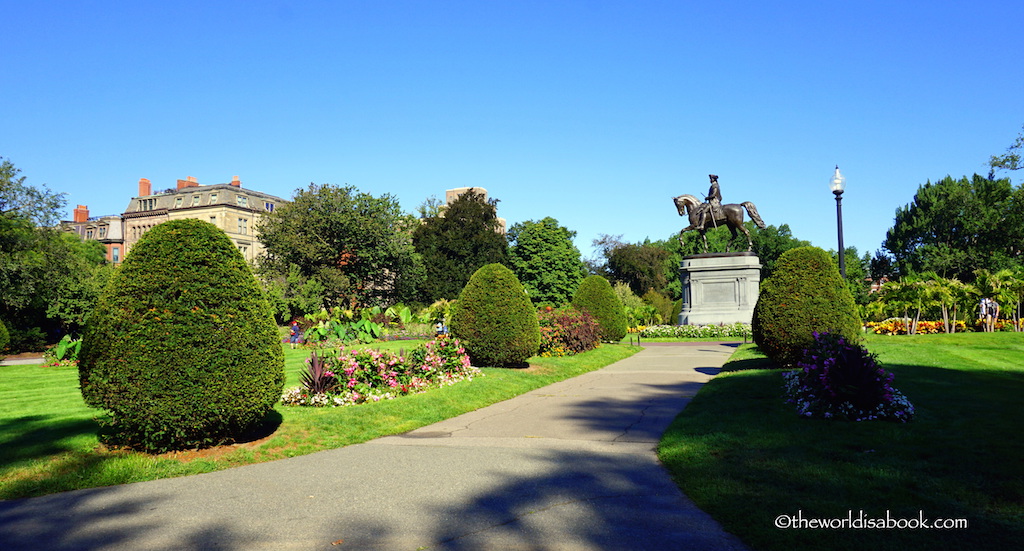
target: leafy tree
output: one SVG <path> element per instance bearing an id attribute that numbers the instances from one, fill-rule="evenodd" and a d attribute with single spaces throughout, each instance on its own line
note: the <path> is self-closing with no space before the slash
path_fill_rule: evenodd
<path id="1" fill-rule="evenodd" d="M 419 282 L 422 272 L 410 239 L 410 228 L 415 225 L 414 219 L 402 213 L 396 199 L 386 194 L 379 198 L 357 191 L 354 187 L 310 184 L 307 189 L 297 191 L 292 201 L 265 215 L 258 229 L 266 250 L 259 262 L 261 272 L 266 279 L 289 277 L 295 266 L 303 281 L 315 280 L 324 290 L 323 302 L 325 306 L 357 307 L 392 303 L 407 298 Z M 303 294 L 303 292 L 289 289 L 284 293 Z"/>
<path id="2" fill-rule="evenodd" d="M 662 246 L 647 240 L 640 244 L 623 244 L 608 251 L 607 262 L 612 280 L 626 282 L 637 295 L 642 295 L 649 290 L 664 290 L 669 280 L 665 272 L 665 263 L 671 253 Z"/>
<path id="3" fill-rule="evenodd" d="M 955 180 L 948 176 L 941 181 L 920 186 L 912 203 L 898 209 L 893 227 L 889 229 L 883 247 L 892 254 L 901 275 L 933 271 L 942 276 L 968 282 L 974 281 L 974 270 L 981 269 L 999 270 L 1022 264 L 1024 237 L 1024 188 L 1013 186 L 1008 179 L 993 179 L 976 176 Z"/>
<path id="4" fill-rule="evenodd" d="M 761 275 L 762 280 L 771 276 L 781 255 L 789 250 L 800 247 L 810 246 L 810 242 L 794 237 L 788 224 L 784 224 L 777 226 L 770 225 L 763 229 L 757 230 L 752 222 L 747 222 L 751 225 L 747 229 L 752 232 L 753 250 L 758 256 L 762 265 Z"/>
<path id="5" fill-rule="evenodd" d="M 429 304 L 441 299 L 453 299 L 457 297 L 475 271 L 485 265 L 493 263 L 509 264 L 506 237 L 500 233 L 500 224 L 496 212 L 496 200 L 486 201 L 481 193 L 469 190 L 443 209 L 441 215 L 425 219 L 413 232 L 413 241 L 416 252 L 420 254 L 426 276 L 419 285 L 417 297 L 421 302 Z"/>
<path id="6" fill-rule="evenodd" d="M 1008 147 L 1005 154 L 997 156 L 991 156 L 989 164 L 992 169 L 1017 170 L 1024 168 L 1024 164 L 1021 159 L 1020 150 L 1024 148 L 1024 130 L 1022 130 L 1012 145 Z"/>
<path id="7" fill-rule="evenodd" d="M 508 253 L 511 267 L 534 303 L 559 306 L 567 303 L 587 273 L 579 251 L 572 242 L 576 233 L 559 225 L 556 219 L 547 217 L 537 221 L 528 221 L 514 224 L 508 233 L 509 248 Z"/>
<path id="8" fill-rule="evenodd" d="M 78 236 L 45 226 L 54 223 L 64 205 L 63 195 L 30 186 L 11 161 L 1 160 L 0 165 L 0 318 L 8 323 L 12 351 L 36 349 L 62 332 L 77 331 L 95 301 L 103 281 L 105 260 L 102 245 L 94 241 L 83 242 Z"/>
<path id="9" fill-rule="evenodd" d="M 507 267 L 495 262 L 482 267 L 474 273 L 451 309 L 451 334 L 460 340 L 475 366 L 507 366 L 520 364 L 538 352 L 540 344 L 540 332 L 536 311 L 516 277 Z"/>
<path id="10" fill-rule="evenodd" d="M 21 218 L 40 226 L 52 226 L 56 224 L 65 205 L 64 193 L 51 193 L 44 184 L 41 189 L 25 184 L 25 176 L 19 176 L 21 171 L 17 168 L 11 162 L 0 157 L 0 216 L 7 218 Z"/>
<path id="11" fill-rule="evenodd" d="M 190 219 L 169 221 L 156 226 L 139 240 L 106 288 L 89 320 L 83 339 L 79 368 L 80 385 L 86 404 L 109 412 L 101 438 L 107 443 L 154 452 L 215 445 L 241 437 L 261 423 L 280 398 L 284 380 L 283 354 L 270 309 L 246 261 L 224 232 L 206 222 Z"/>

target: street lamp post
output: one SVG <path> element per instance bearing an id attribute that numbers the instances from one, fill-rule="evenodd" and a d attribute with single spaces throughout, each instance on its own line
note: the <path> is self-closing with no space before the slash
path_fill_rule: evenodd
<path id="1" fill-rule="evenodd" d="M 845 252 L 843 240 L 843 229 L 841 200 L 845 187 L 845 177 L 841 175 L 838 165 L 837 165 L 833 176 L 830 181 L 830 188 L 835 195 L 837 206 L 838 239 L 839 253 L 839 269 L 842 277 L 845 279 Z"/>

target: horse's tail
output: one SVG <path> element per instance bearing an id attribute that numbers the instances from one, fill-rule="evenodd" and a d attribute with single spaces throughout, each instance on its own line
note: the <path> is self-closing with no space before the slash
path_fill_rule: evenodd
<path id="1" fill-rule="evenodd" d="M 752 202 L 746 201 L 740 204 L 747 210 L 748 214 L 755 224 L 759 229 L 765 229 L 766 225 L 760 217 L 755 206 Z"/>

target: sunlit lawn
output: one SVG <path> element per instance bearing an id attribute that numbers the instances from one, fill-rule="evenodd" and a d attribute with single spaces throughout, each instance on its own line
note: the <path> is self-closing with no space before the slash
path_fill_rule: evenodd
<path id="1" fill-rule="evenodd" d="M 660 456 L 686 494 L 733 533 L 757 550 L 822 549 L 1018 549 L 1024 539 L 1024 420 L 1024 333 L 970 334 L 869 337 L 868 347 L 895 376 L 894 386 L 904 392 L 917 408 L 917 419 L 907 425 L 885 422 L 832 422 L 797 418 L 792 407 L 782 401 L 780 371 L 762 369 L 771 364 L 751 345 L 739 349 L 731 366 L 750 370 L 723 373 L 706 385 L 667 431 L 660 445 Z M 846 518 L 851 511 L 856 519 L 862 510 L 869 518 L 918 519 L 967 518 L 967 530 L 928 530 L 776 529 L 776 516 L 801 514 L 805 518 Z"/>
<path id="2" fill-rule="evenodd" d="M 557 381 L 597 369 L 638 352 L 641 348 L 624 345 L 605 345 L 595 350 L 568 358 L 530 358 L 531 369 L 483 368 L 485 376 L 451 386 L 383 402 L 340 408 L 277 407 L 279 426 L 271 436 L 254 442 L 227 446 L 202 453 L 186 452 L 153 456 L 138 453 L 105 451 L 97 442 L 95 417 L 99 411 L 86 407 L 79 392 L 77 370 L 70 368 L 43 368 L 38 365 L 0 367 L 0 500 L 206 472 L 235 466 L 287 457 L 363 442 L 383 435 L 400 433 L 470 411 Z M 287 387 L 298 385 L 300 372 L 310 351 L 285 347 Z M 372 345 L 376 348 L 409 350 L 424 341 L 397 341 Z"/>

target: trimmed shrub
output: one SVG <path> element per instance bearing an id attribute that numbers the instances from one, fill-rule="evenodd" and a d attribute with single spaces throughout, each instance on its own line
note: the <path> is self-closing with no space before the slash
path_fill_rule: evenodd
<path id="1" fill-rule="evenodd" d="M 596 275 L 590 275 L 582 281 L 573 298 L 572 303 L 578 309 L 588 311 L 598 322 L 601 328 L 601 337 L 603 341 L 617 342 L 624 338 L 627 333 L 627 320 L 623 305 L 609 283 L 604 277 Z"/>
<path id="2" fill-rule="evenodd" d="M 541 335 L 540 356 L 547 357 L 556 357 L 572 355 L 592 349 L 598 346 L 600 342 L 600 326 L 589 312 L 584 312 L 570 306 L 566 308 L 555 309 L 548 307 L 538 312 L 538 319 Z"/>
<path id="3" fill-rule="evenodd" d="M 795 405 L 801 417 L 857 421 L 875 420 L 910 421 L 915 413 L 914 407 L 904 395 L 891 386 L 894 376 L 877 365 L 876 357 L 861 346 L 836 335 L 816 333 L 810 347 L 803 351 L 801 358 L 796 364 L 797 370 L 786 373 L 784 377 L 787 402 Z"/>
<path id="4" fill-rule="evenodd" d="M 3 320 L 0 320 L 0 354 L 1 356 L 10 343 L 10 336 L 5 323 Z"/>
<path id="5" fill-rule="evenodd" d="M 656 320 L 658 324 L 664 324 L 668 325 L 675 324 L 676 320 L 672 319 L 673 301 L 668 297 L 652 289 L 643 294 L 642 300 L 647 304 L 655 308 L 659 319 Z"/>
<path id="6" fill-rule="evenodd" d="M 3 355 L 3 351 L 7 349 L 7 345 L 10 344 L 10 333 L 7 333 L 7 325 L 0 319 L 0 357 L 4 356 Z"/>
<path id="7" fill-rule="evenodd" d="M 450 331 L 452 335 L 460 340 L 474 366 L 508 366 L 522 363 L 537 353 L 540 343 L 540 332 L 535 310 L 523 287 L 511 270 L 500 264 L 494 263 L 482 267 L 474 273 L 451 309 Z"/>
<path id="8" fill-rule="evenodd" d="M 154 452 L 210 446 L 234 441 L 259 425 L 280 398 L 284 380 L 282 351 L 271 309 L 245 260 L 224 232 L 209 223 L 196 220 L 173 220 L 154 227 L 139 240 L 106 287 L 87 324 L 80 355 L 79 374 L 83 397 L 88 405 L 108 411 L 100 439 L 107 444 Z"/>
<path id="9" fill-rule="evenodd" d="M 799 358 L 802 350 L 812 345 L 815 333 L 831 333 L 855 342 L 861 338 L 861 323 L 854 300 L 828 253 L 818 247 L 799 247 L 787 251 L 779 257 L 772 275 L 762 282 L 759 297 L 754 310 L 752 322 L 753 339 L 761 350 L 780 367 L 793 365 Z"/>

